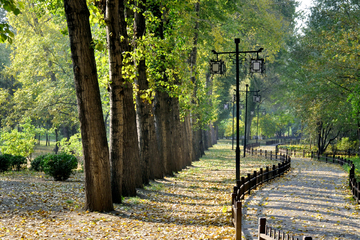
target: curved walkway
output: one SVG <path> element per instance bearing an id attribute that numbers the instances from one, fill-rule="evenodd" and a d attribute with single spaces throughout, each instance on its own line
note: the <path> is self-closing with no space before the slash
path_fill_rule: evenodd
<path id="1" fill-rule="evenodd" d="M 292 170 L 283 177 L 274 181 L 269 184 L 262 187 L 260 191 L 253 192 L 244 202 L 243 209 L 243 236 L 247 239 L 257 239 L 257 223 L 259 217 L 266 217 L 268 224 L 277 229 L 293 234 L 297 237 L 306 236 L 310 236 L 314 239 L 324 239 L 328 240 L 339 239 L 345 239 L 350 240 L 360 239 L 360 205 L 356 205 L 354 201 L 351 201 L 351 193 L 348 187 L 348 175 L 341 167 L 337 165 L 304 158 L 292 158 Z"/>

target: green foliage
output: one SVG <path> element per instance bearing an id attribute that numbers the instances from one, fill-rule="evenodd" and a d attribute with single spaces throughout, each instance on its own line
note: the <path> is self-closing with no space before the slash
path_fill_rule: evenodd
<path id="1" fill-rule="evenodd" d="M 36 171 L 43 171 L 44 159 L 50 154 L 45 154 L 37 156 L 34 160 L 31 161 L 31 168 L 29 169 Z"/>
<path id="2" fill-rule="evenodd" d="M 66 22 L 61 20 L 48 9 L 58 6 L 59 1 L 47 4 L 43 1 L 37 2 L 32 0 L 23 2 L 23 7 L 27 10 L 16 16 L 10 13 L 8 17 L 10 25 L 16 30 L 16 35 L 11 46 L 11 64 L 5 67 L 4 75 L 14 80 L 18 83 L 18 87 L 11 93 L 12 102 L 6 122 L 11 125 L 17 122 L 24 117 L 30 117 L 41 126 L 47 124 L 48 127 L 64 125 L 72 126 L 78 123 L 77 108 L 70 53 L 68 36 L 64 36 L 61 32 L 66 26 Z"/>
<path id="3" fill-rule="evenodd" d="M 11 12 L 15 15 L 17 15 L 20 13 L 19 6 L 18 6 L 16 1 L 12 0 L 0 0 L 0 15 L 1 19 L 0 24 L 0 43 L 7 41 L 11 43 L 14 36 L 13 30 L 7 22 L 4 22 L 5 14 L 3 13 L 7 12 Z"/>
<path id="4" fill-rule="evenodd" d="M 313 7 L 306 27 L 290 49 L 291 56 L 288 61 L 284 72 L 287 76 L 286 96 L 287 101 L 296 109 L 297 116 L 301 118 L 306 131 L 313 139 L 320 135 L 318 126 L 322 123 L 323 129 L 330 129 L 328 140 L 334 138 L 340 134 L 350 136 L 356 134 L 360 120 L 359 92 L 360 88 L 358 71 L 360 67 L 358 59 L 358 50 L 360 46 L 358 39 L 360 31 L 359 22 L 360 10 L 358 1 L 318 0 Z"/>
<path id="5" fill-rule="evenodd" d="M 43 160 L 43 169 L 46 174 L 54 178 L 55 181 L 64 181 L 68 179 L 72 173 L 73 169 L 76 169 L 78 164 L 77 158 L 75 156 L 64 153 L 60 153 L 58 154 L 50 154 L 46 156 Z"/>
<path id="6" fill-rule="evenodd" d="M 13 169 L 14 167 L 17 171 L 21 171 L 20 170 L 27 162 L 26 158 L 22 156 L 12 156 L 11 159 L 11 165 Z"/>
<path id="7" fill-rule="evenodd" d="M 59 142 L 60 148 L 61 151 L 66 153 L 81 157 L 83 155 L 81 138 L 81 134 L 79 133 L 76 134 L 70 137 L 69 141 L 65 138 L 64 138 Z"/>
<path id="8" fill-rule="evenodd" d="M 234 136 L 236 136 L 236 120 L 234 117 L 234 124 L 232 118 L 228 118 L 230 119 L 223 120 L 220 122 L 219 129 L 219 135 L 222 136 L 227 137 L 231 137 L 234 130 Z M 240 131 L 239 132 L 240 136 L 244 134 L 244 124 L 241 120 L 239 123 L 240 127 Z"/>
<path id="9" fill-rule="evenodd" d="M 336 147 L 338 150 L 342 150 L 346 151 L 347 150 L 356 148 L 357 144 L 357 141 L 351 141 L 350 142 L 349 137 L 344 137 L 342 138 L 341 139 L 341 140 L 337 142 Z"/>
<path id="10" fill-rule="evenodd" d="M 11 165 L 11 161 L 12 155 L 6 154 L 2 154 L 4 155 L 0 155 L 0 172 L 4 172 L 8 170 Z"/>
<path id="11" fill-rule="evenodd" d="M 36 128 L 30 123 L 30 119 L 26 119 L 24 124 L 20 124 L 21 132 L 16 128 L 10 131 L 2 130 L 0 137 L 1 142 L 0 147 L 2 153 L 13 154 L 11 155 L 27 157 L 33 152 L 36 141 L 34 137 L 37 132 Z"/>

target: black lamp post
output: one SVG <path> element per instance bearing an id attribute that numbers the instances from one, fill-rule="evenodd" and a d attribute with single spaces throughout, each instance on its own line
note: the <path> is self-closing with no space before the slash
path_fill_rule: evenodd
<path id="1" fill-rule="evenodd" d="M 258 105 L 257 108 L 257 134 L 256 143 L 258 143 L 259 134 L 258 130 L 259 120 L 259 115 L 260 105 Z M 266 112 L 263 108 L 262 110 L 262 115 L 265 115 L 266 113 Z"/>
<path id="2" fill-rule="evenodd" d="M 232 151 L 234 148 L 234 124 L 235 110 L 235 106 L 236 98 L 234 94 L 233 96 L 233 108 L 232 123 Z"/>
<path id="3" fill-rule="evenodd" d="M 236 180 L 240 180 L 240 153 L 239 120 L 240 111 L 239 107 L 240 105 L 239 100 L 240 102 L 239 77 L 239 67 L 240 63 L 239 58 L 239 54 L 256 53 L 257 55 L 257 59 L 252 59 L 251 62 L 250 71 L 253 73 L 259 72 L 260 73 L 264 72 L 264 63 L 263 59 L 258 59 L 258 53 L 262 52 L 263 48 L 255 51 L 239 51 L 239 47 L 240 39 L 236 37 L 234 41 L 236 46 L 235 52 L 217 52 L 214 50 L 211 51 L 217 56 L 217 60 L 212 60 L 210 63 L 210 72 L 213 74 L 223 74 L 225 71 L 225 67 L 224 63 L 218 60 L 218 55 L 225 54 L 235 54 L 236 60 L 236 110 L 237 114 L 236 125 L 236 151 L 235 149 L 236 155 Z"/>
<path id="4" fill-rule="evenodd" d="M 254 91 L 249 91 L 248 89 L 249 85 L 247 83 L 246 85 L 246 93 L 245 106 L 245 125 L 244 138 L 243 153 L 243 157 L 247 156 L 246 155 L 247 136 L 247 109 L 248 103 L 247 105 L 248 99 L 248 94 L 249 92 L 253 92 L 257 94 L 253 95 L 253 101 L 256 102 L 260 102 L 261 100 L 261 96 L 259 95 L 258 94 L 260 90 Z"/>

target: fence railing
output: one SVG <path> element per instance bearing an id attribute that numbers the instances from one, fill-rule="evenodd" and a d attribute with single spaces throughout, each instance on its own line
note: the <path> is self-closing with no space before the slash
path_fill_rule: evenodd
<path id="1" fill-rule="evenodd" d="M 298 238 L 296 238 L 287 233 L 282 232 L 279 230 L 276 231 L 276 230 L 269 226 L 268 226 L 266 222 L 266 218 L 259 218 L 258 229 L 258 240 L 301 240 Z M 312 240 L 312 237 L 305 236 L 301 239 L 306 240 Z"/>
<path id="2" fill-rule="evenodd" d="M 242 201 L 246 194 L 250 194 L 252 190 L 262 184 L 282 175 L 286 172 L 291 168 L 291 158 L 285 155 L 281 155 L 273 154 L 271 150 L 269 154 L 266 150 L 264 154 L 264 158 L 275 159 L 282 161 L 273 167 L 267 166 L 265 170 L 262 167 L 259 172 L 255 171 L 251 174 L 247 174 L 247 177 L 241 177 L 241 180 L 237 181 L 232 195 L 232 220 L 236 230 L 235 239 L 240 240 L 241 238 L 241 230 L 242 208 Z M 252 149 L 248 151 L 253 155 L 262 155 L 263 153 L 260 149 L 260 151 Z"/>
<path id="3" fill-rule="evenodd" d="M 279 149 L 279 153 L 284 154 L 286 154 L 290 156 L 301 156 L 303 157 L 310 156 L 311 152 L 311 151 L 302 150 L 290 149 L 289 149 L 279 146 L 278 149 Z M 351 157 L 349 156 L 354 156 L 359 153 L 355 150 L 353 150 L 341 151 L 337 150 L 331 154 L 327 154 L 327 156 L 332 155 L 333 157 L 338 156 L 346 156 Z"/>
<path id="4" fill-rule="evenodd" d="M 253 148 L 261 146 L 260 145 L 260 143 L 250 143 L 246 145 L 246 149 L 250 149 Z"/>
<path id="5" fill-rule="evenodd" d="M 278 146 L 278 150 L 280 154 L 285 154 L 289 156 L 300 157 L 305 157 L 310 156 L 311 153 L 304 150 L 296 150 L 286 149 L 279 147 Z"/>

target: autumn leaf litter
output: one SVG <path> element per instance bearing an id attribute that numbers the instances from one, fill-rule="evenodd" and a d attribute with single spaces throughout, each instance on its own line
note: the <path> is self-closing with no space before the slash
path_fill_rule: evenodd
<path id="1" fill-rule="evenodd" d="M 221 142 L 209 150 L 204 157 L 174 176 L 154 181 L 143 189 L 138 189 L 138 197 L 130 198 L 125 198 L 122 204 L 114 204 L 115 211 L 108 213 L 89 212 L 82 210 L 84 203 L 84 180 L 83 173 L 77 173 L 65 182 L 56 182 L 41 173 L 26 171 L 4 173 L 0 175 L 1 184 L 0 225 L 0 239 L 232 239 L 235 232 L 230 220 L 231 215 L 230 208 L 231 199 L 230 195 L 235 181 L 234 151 L 232 151 L 229 142 Z M 242 175 L 270 164 L 267 160 L 252 158 L 242 159 Z"/>

